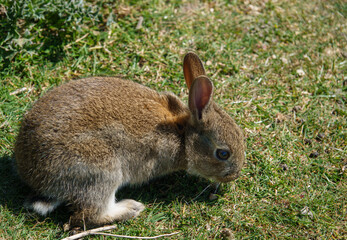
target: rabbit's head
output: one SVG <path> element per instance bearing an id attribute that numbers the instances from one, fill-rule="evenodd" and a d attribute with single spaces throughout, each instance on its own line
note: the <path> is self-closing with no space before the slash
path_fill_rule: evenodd
<path id="1" fill-rule="evenodd" d="M 209 78 L 205 76 L 205 71 L 202 63 L 198 56 L 193 53 L 189 53 L 185 56 L 183 66 L 186 83 L 189 89 L 189 98 L 188 102 L 191 115 L 186 132 L 186 153 L 188 161 L 188 172 L 199 175 L 217 182 L 228 182 L 237 178 L 240 174 L 244 162 L 245 154 L 245 149 L 243 133 L 231 117 L 218 106 L 212 99 L 213 93 L 213 84 Z"/>

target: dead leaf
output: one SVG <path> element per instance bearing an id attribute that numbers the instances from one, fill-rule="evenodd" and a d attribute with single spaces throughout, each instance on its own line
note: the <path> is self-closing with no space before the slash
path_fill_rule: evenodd
<path id="1" fill-rule="evenodd" d="M 276 122 L 279 123 L 284 121 L 285 120 L 286 120 L 285 114 L 284 116 L 282 113 L 277 113 L 275 119 Z"/>

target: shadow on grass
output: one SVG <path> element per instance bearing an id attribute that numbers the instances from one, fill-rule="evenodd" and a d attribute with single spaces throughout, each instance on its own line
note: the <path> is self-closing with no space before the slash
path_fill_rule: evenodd
<path id="1" fill-rule="evenodd" d="M 189 204 L 194 198 L 194 201 L 206 201 L 208 198 L 208 196 L 212 189 L 212 187 L 208 188 L 202 195 L 197 198 L 196 197 L 210 184 L 207 180 L 193 176 L 189 175 L 182 171 L 183 172 L 178 172 L 158 178 L 152 180 L 148 183 L 144 184 L 141 186 L 129 186 L 121 189 L 117 195 L 118 199 L 131 198 L 140 201 L 145 204 L 151 204 L 156 202 L 160 202 L 164 204 L 170 204 L 171 202 L 176 200 L 188 203 Z"/>
<path id="2" fill-rule="evenodd" d="M 208 196 L 212 189 L 211 187 L 195 200 L 196 196 L 208 186 L 209 182 L 206 180 L 189 175 L 184 172 L 178 172 L 162 177 L 158 178 L 140 186 L 131 186 L 125 187 L 118 192 L 116 197 L 120 200 L 126 198 L 130 198 L 148 205 L 156 203 L 160 203 L 164 205 L 168 205 L 174 201 L 181 201 L 189 204 L 194 198 L 194 201 L 208 201 Z M 17 216 L 21 215 L 25 215 L 25 224 L 31 225 L 35 225 L 35 222 L 50 222 L 61 226 L 69 221 L 69 217 L 71 213 L 69 208 L 64 204 L 54 211 L 47 217 L 42 217 L 31 211 L 24 208 L 23 204 L 26 198 L 31 192 L 30 188 L 21 181 L 15 170 L 13 157 L 9 156 L 0 156 L 0 208 L 4 209 Z"/>
<path id="3" fill-rule="evenodd" d="M 0 159 L 0 206 L 5 207 L 5 206 L 13 212 L 13 213 L 18 214 L 22 211 L 22 206 L 26 195 L 30 192 L 29 188 L 22 183 L 19 178 L 15 170 L 14 165 L 14 161 L 12 157 L 8 156 L 1 156 Z"/>

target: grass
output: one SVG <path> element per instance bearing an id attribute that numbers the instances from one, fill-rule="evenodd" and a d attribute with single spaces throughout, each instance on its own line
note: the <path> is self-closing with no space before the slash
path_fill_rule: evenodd
<path id="1" fill-rule="evenodd" d="M 15 1 L 5 0 L 0 6 L 1 37 L 0 42 L 0 239 L 55 239 L 69 235 L 62 229 L 69 216 L 64 206 L 44 219 L 21 207 L 27 191 L 12 170 L 12 156 L 15 139 L 22 116 L 41 95 L 51 88 L 67 81 L 85 76 L 104 75 L 122 76 L 161 91 L 170 91 L 187 100 L 181 65 L 183 55 L 189 50 L 196 51 L 204 62 L 208 73 L 215 85 L 215 100 L 229 112 L 247 135 L 247 162 L 239 179 L 232 183 L 223 185 L 216 200 L 209 200 L 209 191 L 192 201 L 209 183 L 205 180 L 179 173 L 155 180 L 139 188 L 126 188 L 119 193 L 119 198 L 134 198 L 146 204 L 147 208 L 141 216 L 133 220 L 117 224 L 116 234 L 139 236 L 151 236 L 177 231 L 181 233 L 170 239 L 226 239 L 225 228 L 237 239 L 343 239 L 347 237 L 346 214 L 347 190 L 346 173 L 347 65 L 347 4 L 343 0 L 320 1 L 316 0 L 306 1 L 157 1 L 153 0 L 133 1 L 77 1 L 49 0 Z M 135 29 L 141 15 L 144 19 L 141 29 Z M 105 239 L 100 236 L 89 239 Z"/>

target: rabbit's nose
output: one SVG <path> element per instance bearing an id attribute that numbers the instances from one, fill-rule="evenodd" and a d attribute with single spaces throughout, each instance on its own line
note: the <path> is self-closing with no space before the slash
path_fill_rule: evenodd
<path id="1" fill-rule="evenodd" d="M 231 178 L 231 180 L 235 180 L 236 179 L 240 176 L 241 172 L 242 171 L 236 171 L 238 172 L 234 172 L 230 173 L 229 178 Z"/>

